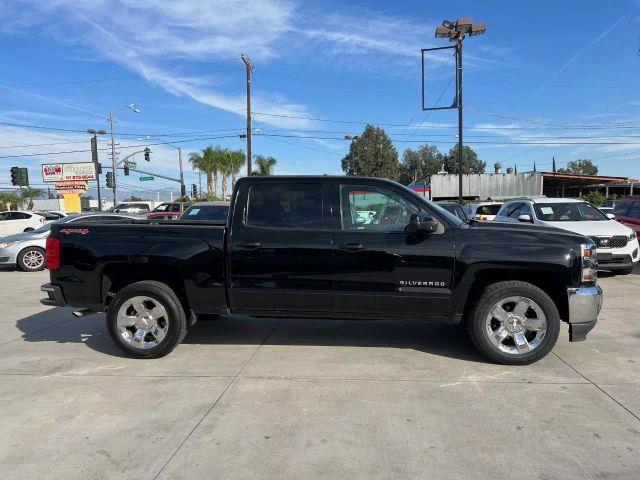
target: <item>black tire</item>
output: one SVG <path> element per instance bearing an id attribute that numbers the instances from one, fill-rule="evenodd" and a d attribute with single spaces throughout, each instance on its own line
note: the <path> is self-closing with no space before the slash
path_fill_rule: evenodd
<path id="1" fill-rule="evenodd" d="M 109 334 L 120 350 L 130 356 L 138 358 L 158 358 L 169 354 L 184 338 L 187 332 L 187 319 L 182 305 L 178 297 L 170 287 L 163 283 L 155 281 L 140 281 L 127 286 L 119 291 L 110 303 L 107 311 L 106 324 Z M 166 335 L 157 345 L 146 349 L 137 348 L 123 338 L 118 327 L 118 312 L 125 302 L 139 296 L 149 297 L 166 309 L 168 323 Z"/>
<path id="2" fill-rule="evenodd" d="M 635 266 L 631 266 L 626 268 L 613 270 L 610 272 L 614 275 L 627 275 L 633 273 Z"/>
<path id="3" fill-rule="evenodd" d="M 17 256 L 17 265 L 20 270 L 29 272 L 40 271 L 46 268 L 46 261 L 45 250 L 39 247 L 31 246 L 33 247 L 28 247 L 19 252 Z M 35 260 L 40 259 L 41 263 Z"/>
<path id="4" fill-rule="evenodd" d="M 508 365 L 525 365 L 533 363 L 545 357 L 553 348 L 558 338 L 561 322 L 557 307 L 548 294 L 539 288 L 529 283 L 521 281 L 505 281 L 487 285 L 470 310 L 467 320 L 467 329 L 473 343 L 484 356 L 497 363 Z M 546 319 L 546 333 L 538 345 L 526 353 L 507 353 L 499 349 L 490 339 L 487 330 L 487 318 L 494 307 L 504 299 L 510 297 L 524 297 L 534 301 L 542 310 Z"/>

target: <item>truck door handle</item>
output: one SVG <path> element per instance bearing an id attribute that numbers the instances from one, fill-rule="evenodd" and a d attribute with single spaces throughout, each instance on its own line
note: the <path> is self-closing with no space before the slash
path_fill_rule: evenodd
<path id="1" fill-rule="evenodd" d="M 359 243 L 352 242 L 348 242 L 340 245 L 340 249 L 346 250 L 349 251 L 357 251 L 362 250 L 365 248 L 363 244 Z"/>
<path id="2" fill-rule="evenodd" d="M 235 245 L 240 248 L 250 249 L 254 249 L 258 248 L 262 246 L 262 242 L 239 242 Z"/>

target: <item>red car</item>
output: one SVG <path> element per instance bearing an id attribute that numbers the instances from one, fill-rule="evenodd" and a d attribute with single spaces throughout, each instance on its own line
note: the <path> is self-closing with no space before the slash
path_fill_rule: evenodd
<path id="1" fill-rule="evenodd" d="M 187 202 L 167 202 L 159 205 L 151 212 L 147 215 L 147 219 L 174 220 L 179 218 L 182 214 L 191 204 Z"/>
<path id="2" fill-rule="evenodd" d="M 614 208 L 612 213 L 616 216 L 615 219 L 621 223 L 633 229 L 636 233 L 640 233 L 640 196 L 631 196 L 619 201 Z"/>

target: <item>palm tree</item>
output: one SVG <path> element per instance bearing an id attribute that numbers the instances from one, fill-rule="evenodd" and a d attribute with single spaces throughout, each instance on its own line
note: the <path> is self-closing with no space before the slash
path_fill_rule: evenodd
<path id="1" fill-rule="evenodd" d="M 19 203 L 20 200 L 18 196 L 13 193 L 9 192 L 0 192 L 0 209 L 6 210 L 10 210 L 12 205 Z"/>
<path id="2" fill-rule="evenodd" d="M 256 169 L 253 175 L 265 176 L 269 176 L 273 174 L 273 171 L 277 161 L 274 157 L 270 156 L 266 157 L 261 155 L 255 155 L 255 163 Z"/>
<path id="3" fill-rule="evenodd" d="M 43 195 L 44 191 L 41 189 L 26 186 L 21 189 L 21 193 L 23 200 L 28 199 L 28 205 L 27 209 L 30 210 L 33 208 L 33 199 Z"/>
<path id="4" fill-rule="evenodd" d="M 202 171 L 206 174 L 207 182 L 207 195 L 210 196 L 217 197 L 218 173 L 220 169 L 220 154 L 221 150 L 219 146 L 214 147 L 208 146 L 202 150 L 202 153 L 194 152 L 189 155 L 189 160 L 193 167 Z"/>
<path id="5" fill-rule="evenodd" d="M 231 152 L 230 161 L 231 187 L 233 189 L 236 182 L 236 178 L 239 173 L 241 169 L 246 163 L 246 156 L 243 150 L 237 150 Z"/>

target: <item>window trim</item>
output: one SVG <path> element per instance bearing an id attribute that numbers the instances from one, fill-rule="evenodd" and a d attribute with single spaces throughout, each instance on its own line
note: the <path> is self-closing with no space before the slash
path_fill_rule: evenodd
<path id="1" fill-rule="evenodd" d="M 326 216 L 325 211 L 327 199 L 327 191 L 325 187 L 325 182 L 321 181 L 306 181 L 295 183 L 289 181 L 277 182 L 263 182 L 250 184 L 246 191 L 245 198 L 246 199 L 242 214 L 241 221 L 242 226 L 246 228 L 274 231 L 303 231 L 307 232 L 312 231 L 330 231 L 331 229 L 327 227 Z M 303 227 L 269 226 L 254 225 L 247 222 L 251 191 L 257 185 L 272 185 L 274 184 L 285 185 L 292 184 L 295 186 L 308 185 L 319 185 L 321 190 L 322 199 L 321 210 L 321 227 Z"/>

